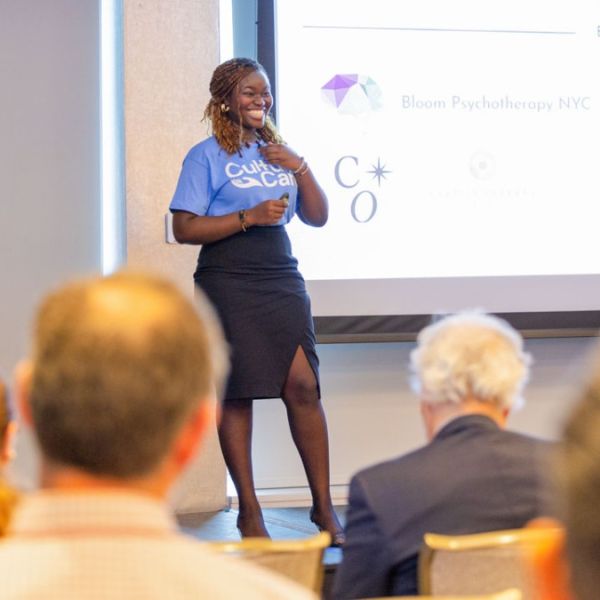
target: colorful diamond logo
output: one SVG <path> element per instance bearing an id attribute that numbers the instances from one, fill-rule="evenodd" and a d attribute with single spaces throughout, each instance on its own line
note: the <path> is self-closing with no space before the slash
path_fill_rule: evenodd
<path id="1" fill-rule="evenodd" d="M 321 89 L 324 99 L 335 107 L 339 113 L 344 114 L 358 115 L 375 110 L 379 110 L 382 106 L 382 95 L 381 90 L 377 84 L 371 77 L 358 74 L 337 74 L 324 85 Z"/>

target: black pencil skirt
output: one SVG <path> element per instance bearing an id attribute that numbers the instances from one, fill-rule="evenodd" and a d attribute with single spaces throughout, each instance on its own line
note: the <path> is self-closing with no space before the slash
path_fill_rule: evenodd
<path id="1" fill-rule="evenodd" d="M 310 302 L 303 278 L 297 268 L 297 261 L 292 255 L 290 241 L 284 226 L 264 227 L 256 226 L 217 242 L 204 245 L 201 249 L 194 278 L 196 284 L 212 302 L 221 320 L 225 335 L 230 347 L 231 369 L 224 400 L 243 399 L 280 398 L 297 347 L 302 348 L 314 373 L 320 395 L 318 364 Z"/>

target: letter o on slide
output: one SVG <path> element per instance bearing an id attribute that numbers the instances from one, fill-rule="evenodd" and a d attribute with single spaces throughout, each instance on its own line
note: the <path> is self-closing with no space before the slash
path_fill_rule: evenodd
<path id="1" fill-rule="evenodd" d="M 376 213 L 377 209 L 377 200 L 375 196 L 371 191 L 367 190 L 363 190 L 356 195 L 353 200 L 351 206 L 351 213 L 354 220 L 359 223 L 366 223 L 372 219 Z M 371 200 L 371 207 L 370 212 L 366 218 L 360 218 L 357 214 L 357 209 L 359 198 L 363 195 L 368 195 Z"/>

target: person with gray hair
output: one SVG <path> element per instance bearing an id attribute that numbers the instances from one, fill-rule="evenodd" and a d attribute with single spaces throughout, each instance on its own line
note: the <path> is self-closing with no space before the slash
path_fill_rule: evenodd
<path id="1" fill-rule="evenodd" d="M 531 519 L 545 513 L 550 503 L 550 491 L 543 478 L 543 464 L 551 444 L 528 436 L 504 430 L 511 409 L 521 401 L 521 393 L 528 376 L 530 357 L 524 350 L 521 336 L 505 321 L 487 314 L 471 312 L 444 317 L 421 331 L 411 355 L 413 386 L 420 399 L 420 408 L 428 443 L 415 451 L 361 471 L 351 479 L 344 556 L 335 578 L 333 596 L 338 599 L 417 594 L 417 571 L 418 555 L 425 533 L 462 534 L 522 527 Z"/>
<path id="2" fill-rule="evenodd" d="M 0 570 L 2 574 L 2 598 L 145 598 L 287 598 L 294 599 L 313 598 L 309 593 L 287 581 L 246 564 L 214 554 L 203 545 L 180 534 L 164 503 L 170 486 L 191 460 L 216 412 L 216 391 L 221 389 L 227 369 L 224 341 L 208 304 L 198 297 L 199 309 L 172 284 L 156 276 L 124 272 L 107 277 L 74 282 L 49 295 L 42 304 L 35 321 L 33 356 L 17 368 L 16 385 L 22 416 L 33 429 L 41 454 L 41 490 L 23 498 L 15 511 L 7 537 L 0 546 Z"/>

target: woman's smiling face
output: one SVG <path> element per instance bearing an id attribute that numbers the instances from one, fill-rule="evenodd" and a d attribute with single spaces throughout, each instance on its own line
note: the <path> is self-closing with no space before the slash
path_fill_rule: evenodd
<path id="1" fill-rule="evenodd" d="M 258 70 L 252 72 L 240 81 L 238 85 L 231 95 L 229 103 L 230 107 L 230 117 L 236 122 L 241 124 L 244 129 L 252 130 L 261 129 L 265 124 L 266 118 L 272 106 L 273 100 L 271 93 L 270 83 L 267 76 L 264 72 Z"/>

